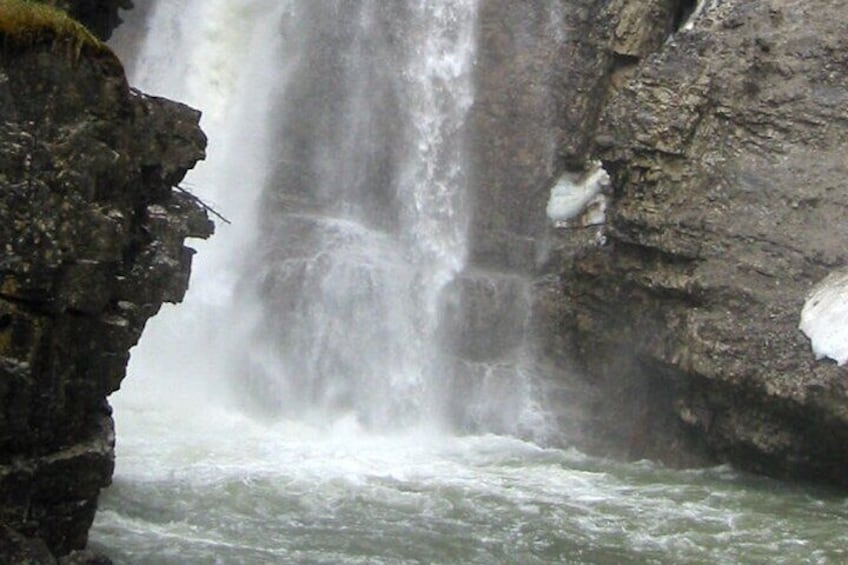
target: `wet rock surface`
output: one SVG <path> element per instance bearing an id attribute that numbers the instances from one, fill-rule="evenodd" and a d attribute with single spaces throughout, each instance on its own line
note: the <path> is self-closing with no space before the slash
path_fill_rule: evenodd
<path id="1" fill-rule="evenodd" d="M 846 136 L 846 82 L 844 1 L 815 7 L 787 0 L 697 3 L 672 1 L 527 3 L 520 8 L 498 0 L 486 0 L 481 13 L 478 101 L 475 107 L 477 214 L 472 224 L 472 265 L 534 278 L 533 324 L 541 353 L 558 368 L 550 393 L 569 431 L 567 440 L 595 452 L 660 459 L 677 465 L 727 460 L 747 469 L 778 476 L 807 478 L 844 485 L 848 371 L 828 361 L 816 361 L 798 324 L 806 296 L 815 283 L 847 263 L 848 232 L 841 228 L 848 209 L 844 159 L 840 149 Z M 611 175 L 605 226 L 568 225 L 555 229 L 543 213 L 550 189 L 563 174 L 588 170 L 597 159 Z"/>
<path id="2" fill-rule="evenodd" d="M 576 444 L 591 451 L 635 456 L 632 438 L 639 434 L 626 429 L 641 427 L 632 421 L 648 422 L 643 405 L 655 389 L 640 378 L 631 383 L 607 382 L 608 373 L 600 371 L 593 375 L 585 368 L 576 340 L 573 297 L 564 286 L 574 258 L 606 241 L 605 228 L 579 216 L 558 230 L 545 215 L 551 190 L 561 177 L 581 178 L 595 166 L 598 125 L 612 93 L 630 80 L 643 58 L 662 46 L 682 17 L 680 3 L 669 0 L 637 2 L 557 1 L 516 4 L 499 0 L 484 0 L 480 9 L 476 104 L 473 111 L 475 211 L 471 226 L 471 268 L 527 279 L 533 287 L 528 323 L 534 338 L 529 341 L 542 357 L 543 374 L 551 374 L 546 401 L 559 423 L 560 441 Z M 688 450 L 681 450 L 680 460 L 692 461 Z M 475 314 L 469 310 L 464 317 L 474 320 Z"/>
<path id="3" fill-rule="evenodd" d="M 146 322 L 165 301 L 178 302 L 186 290 L 193 251 L 183 245 L 185 237 L 208 237 L 213 229 L 201 205 L 191 197 L 173 188 L 204 153 L 206 139 L 198 127 L 199 113 L 182 105 L 129 90 L 120 62 L 106 50 L 84 46 L 68 49 L 65 38 L 47 36 L 29 45 L 6 43 L 0 59 L 0 241 L 3 250 L 0 262 L 0 526 L 0 562 L 18 562 L 15 551 L 40 551 L 46 547 L 56 557 L 84 547 L 100 488 L 110 483 L 113 466 L 114 431 L 106 396 L 120 386 L 130 353 Z"/>
<path id="4" fill-rule="evenodd" d="M 609 246 L 585 251 L 574 263 L 567 291 L 574 299 L 579 345 L 589 362 L 628 345 L 642 372 L 654 375 L 671 393 L 666 408 L 701 438 L 713 455 L 757 471 L 782 476 L 799 476 L 844 484 L 848 373 L 831 362 L 815 362 L 807 339 L 798 329 L 801 310 L 811 285 L 848 261 L 848 233 L 838 227 L 848 212 L 844 155 L 848 66 L 843 55 L 847 27 L 838 16 L 848 5 L 835 1 L 813 9 L 804 3 L 775 1 L 750 3 L 708 2 L 689 30 L 681 31 L 642 64 L 632 80 L 614 94 L 603 115 L 597 136 L 604 141 L 597 151 L 613 177 L 615 196 L 608 228 Z"/>
<path id="5" fill-rule="evenodd" d="M 845 2 L 831 1 L 815 6 L 787 0 L 749 2 L 707 1 L 696 11 L 696 3 L 675 1 L 534 3 L 525 10 L 490 0 L 483 3 L 481 24 L 480 95 L 475 109 L 477 134 L 484 139 L 477 160 L 478 217 L 473 224 L 472 260 L 479 266 L 534 276 L 534 327 L 546 358 L 559 367 L 557 380 L 583 400 L 563 402 L 561 417 L 579 428 L 569 440 L 595 452 L 661 459 L 678 465 L 721 460 L 770 475 L 805 478 L 844 485 L 848 371 L 828 361 L 816 361 L 798 324 L 805 299 L 813 285 L 848 262 L 848 232 L 840 228 L 848 211 L 844 146 L 846 118 Z M 599 159 L 611 176 L 606 226 L 553 228 L 543 215 L 549 189 L 564 172 L 587 170 Z M 560 37 L 543 34 L 558 17 L 564 31 Z"/>

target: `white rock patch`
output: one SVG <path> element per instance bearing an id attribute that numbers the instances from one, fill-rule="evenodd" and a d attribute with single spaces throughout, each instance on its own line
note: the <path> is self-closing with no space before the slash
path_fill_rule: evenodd
<path id="1" fill-rule="evenodd" d="M 829 358 L 834 360 L 840 365 L 848 364 L 848 270 L 842 270 L 829 275 L 812 289 L 802 310 L 800 328 L 811 341 L 813 352 L 817 359 Z"/>
<path id="2" fill-rule="evenodd" d="M 606 203 L 601 190 L 610 183 L 609 176 L 600 163 L 595 163 L 589 171 L 582 175 L 574 173 L 565 173 L 552 188 L 546 211 L 548 218 L 558 227 L 562 227 L 585 211 L 589 211 L 591 215 L 591 224 L 604 223 Z"/>

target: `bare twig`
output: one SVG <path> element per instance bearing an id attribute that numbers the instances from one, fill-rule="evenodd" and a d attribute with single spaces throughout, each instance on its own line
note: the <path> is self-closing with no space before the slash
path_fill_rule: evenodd
<path id="1" fill-rule="evenodd" d="M 182 186 L 177 185 L 174 188 L 181 193 L 185 195 L 202 208 L 209 213 L 210 213 L 228 225 L 233 223 L 225 217 L 211 206 L 207 204 L 201 199 Z"/>

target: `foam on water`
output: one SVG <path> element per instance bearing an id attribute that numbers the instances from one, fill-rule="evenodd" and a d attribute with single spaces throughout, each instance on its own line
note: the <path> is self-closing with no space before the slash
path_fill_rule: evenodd
<path id="1" fill-rule="evenodd" d="M 372 435 L 349 418 L 317 428 L 298 422 L 263 424 L 232 413 L 230 417 L 154 423 L 158 416 L 150 413 L 145 428 L 172 428 L 163 444 L 132 433 L 118 464 L 116 482 L 104 498 L 93 536 L 123 563 L 234 562 L 259 563 L 271 560 L 318 562 L 570 562 L 574 563 L 756 561 L 780 557 L 788 562 L 840 560 L 846 557 L 848 510 L 845 499 L 738 474 L 726 468 L 684 472 L 667 470 L 648 463 L 625 465 L 587 457 L 573 451 L 554 450 L 502 436 L 451 437 L 432 434 Z"/>

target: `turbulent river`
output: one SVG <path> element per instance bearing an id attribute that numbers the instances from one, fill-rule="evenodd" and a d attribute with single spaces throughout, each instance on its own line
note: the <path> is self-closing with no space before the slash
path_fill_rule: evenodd
<path id="1" fill-rule="evenodd" d="M 183 183 L 230 219 L 209 242 L 199 242 L 190 292 L 183 306 L 163 310 L 149 325 L 133 357 L 123 389 L 112 397 L 118 429 L 117 466 L 113 484 L 102 496 L 90 543 L 120 563 L 573 563 L 848 562 L 848 500 L 829 492 L 743 475 L 727 467 L 677 472 L 647 462 L 624 464 L 543 446 L 551 421 L 543 408 L 529 352 L 519 345 L 495 363 L 455 361 L 457 332 L 445 327 L 455 282 L 465 267 L 470 213 L 467 115 L 473 103 L 477 0 L 156 0 L 130 14 L 113 45 L 127 63 L 133 86 L 201 108 L 209 156 Z M 515 289 L 503 295 L 523 311 L 523 283 L 515 276 Z M 464 372 L 473 373 L 477 388 L 463 388 Z M 523 320 L 515 319 L 515 333 L 520 337 Z"/>

